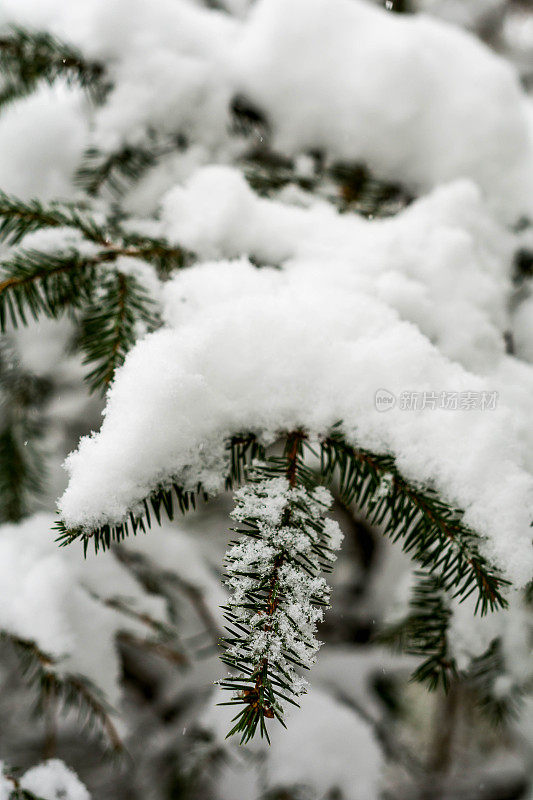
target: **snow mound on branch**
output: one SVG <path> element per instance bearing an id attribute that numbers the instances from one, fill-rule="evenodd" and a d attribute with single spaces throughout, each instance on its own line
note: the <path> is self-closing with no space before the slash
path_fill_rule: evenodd
<path id="1" fill-rule="evenodd" d="M 52 759 L 28 770 L 20 781 L 22 788 L 33 793 L 44 800 L 90 800 L 90 794 L 78 778 L 76 774 L 61 761 L 57 759 Z"/>
<path id="2" fill-rule="evenodd" d="M 213 166 L 200 169 L 184 187 L 178 185 L 165 196 L 162 210 L 163 234 L 207 258 L 234 258 L 248 253 L 261 263 L 276 264 L 295 272 L 324 271 L 326 260 L 329 279 L 347 291 L 363 290 L 393 306 L 403 318 L 414 322 L 445 354 L 478 372 L 491 368 L 504 351 L 504 332 L 508 326 L 507 300 L 511 291 L 511 269 L 514 238 L 489 214 L 478 189 L 470 181 L 459 181 L 439 188 L 392 219 L 368 221 L 354 214 L 341 214 L 328 203 L 317 201 L 308 209 L 256 196 L 238 171 L 229 167 Z M 175 293 L 169 293 L 168 306 L 173 319 L 183 318 L 184 309 Z M 222 291 L 217 280 L 215 293 Z M 210 291 L 209 287 L 202 287 L 202 293 Z"/>
<path id="3" fill-rule="evenodd" d="M 31 199 L 37 194 L 41 200 L 60 197 L 74 200 L 75 192 L 72 186 L 72 176 L 78 165 L 87 142 L 88 126 L 83 109 L 84 96 L 81 90 L 67 87 L 59 83 L 52 87 L 43 86 L 29 97 L 3 108 L 0 126 L 0 186 L 2 191 L 14 194 L 23 199 Z M 39 131 L 39 136 L 32 136 L 32 131 Z"/>
<path id="4" fill-rule="evenodd" d="M 59 759 L 51 759 L 26 771 L 19 781 L 22 789 L 43 800 L 90 800 L 90 794 L 74 772 Z M 2 775 L 3 762 L 0 762 L 0 800 L 8 800 L 12 795 L 14 784 L 10 779 Z"/>
<path id="5" fill-rule="evenodd" d="M 183 0 L 86 0 L 82 5 L 59 0 L 4 0 L 0 20 L 43 27 L 79 45 L 89 56 L 106 62 L 114 87 L 105 104 L 96 112 L 94 141 L 100 148 L 112 150 L 124 143 L 144 142 L 149 127 L 172 136 L 179 132 L 199 144 L 198 158 L 205 161 L 206 153 L 224 162 L 236 155 L 235 139 L 229 131 L 231 97 L 244 94 L 268 118 L 272 146 L 288 154 L 321 149 L 328 158 L 364 162 L 382 178 L 399 181 L 419 192 L 461 176 L 475 180 L 505 218 L 513 219 L 533 209 L 528 191 L 533 173 L 533 147 L 528 129 L 526 101 L 513 68 L 470 35 L 439 20 L 420 15 L 395 15 L 360 0 L 258 0 L 243 18 L 194 5 Z"/>
<path id="6" fill-rule="evenodd" d="M 402 410 L 399 403 L 385 414 L 375 409 L 375 393 L 383 387 L 400 399 L 404 391 L 490 392 L 499 389 L 497 374 L 481 377 L 444 357 L 412 323 L 402 321 L 394 310 L 370 294 L 334 282 L 334 262 L 324 262 L 321 270 L 257 270 L 244 260 L 203 264 L 180 274 L 167 284 L 168 326 L 145 338 L 131 351 L 111 388 L 101 432 L 84 438 L 66 463 L 71 480 L 59 506 L 67 526 L 91 528 L 109 521 L 117 522 L 159 483 L 172 476 L 192 487 L 200 479 L 208 490 L 221 489 L 228 464 L 223 439 L 240 431 L 252 431 L 269 441 L 279 432 L 302 427 L 321 434 L 341 419 L 347 440 L 376 451 L 393 453 L 403 474 L 416 481 L 432 481 L 445 498 L 466 510 L 465 522 L 489 537 L 484 549 L 520 584 L 530 579 L 533 562 L 529 524 L 533 510 L 533 476 L 523 469 L 526 446 L 512 405 L 486 410 Z"/>
<path id="7" fill-rule="evenodd" d="M 120 698 L 120 667 L 115 641 L 118 632 L 125 631 L 140 635 L 146 634 L 147 628 L 136 620 L 105 605 L 105 598 L 127 598 L 128 607 L 162 621 L 167 619 L 165 601 L 153 595 L 147 595 L 127 570 L 110 554 L 97 558 L 90 553 L 85 561 L 79 547 L 59 549 L 50 532 L 54 522 L 53 516 L 39 514 L 18 525 L 7 524 L 0 527 L 0 583 L 3 588 L 3 599 L 0 605 L 0 629 L 35 644 L 46 654 L 57 660 L 55 670 L 60 674 L 72 673 L 84 676 L 101 689 L 109 702 L 116 705 Z"/>
<path id="8" fill-rule="evenodd" d="M 318 147 L 341 159 L 363 161 L 379 174 L 423 189 L 468 174 L 497 201 L 500 193 L 510 215 L 517 212 L 516 202 L 525 203 L 531 178 L 531 152 L 524 98 L 514 69 L 466 33 L 423 15 L 404 17 L 352 0 L 263 0 L 254 6 L 235 57 L 239 86 L 272 119 L 275 147 L 290 153 Z"/>

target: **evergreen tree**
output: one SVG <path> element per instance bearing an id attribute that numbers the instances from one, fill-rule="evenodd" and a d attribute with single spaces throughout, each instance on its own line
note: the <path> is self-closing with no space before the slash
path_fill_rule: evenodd
<path id="1" fill-rule="evenodd" d="M 485 530 L 482 514 L 458 507 L 441 487 L 455 484 L 447 463 L 436 458 L 422 481 L 406 455 L 384 446 L 377 434 L 331 416 L 339 405 L 323 385 L 314 401 L 328 405 L 326 426 L 317 410 L 315 428 L 301 408 L 269 419 L 236 364 L 250 358 L 245 349 L 230 356 L 226 365 L 227 395 L 216 393 L 209 348 L 201 339 L 202 314 L 208 319 L 212 292 L 216 303 L 242 275 L 252 308 L 250 327 L 237 327 L 250 309 L 235 303 L 229 348 L 268 319 L 271 288 L 265 281 L 277 281 L 280 313 L 284 319 L 293 312 L 294 329 L 310 330 L 308 317 L 318 305 L 305 294 L 306 281 L 284 264 L 296 255 L 280 204 L 290 206 L 289 215 L 319 208 L 325 227 L 332 218 L 342 239 L 345 224 L 389 226 L 413 213 L 421 184 L 361 159 L 328 154 L 326 145 L 293 155 L 276 133 L 277 109 L 236 90 L 228 99 L 226 136 L 239 173 L 247 179 L 220 197 L 226 214 L 212 242 L 201 231 L 210 222 L 207 198 L 200 203 L 199 223 L 179 228 L 164 223 L 171 204 L 141 219 L 132 196 L 173 158 L 186 155 L 194 145 L 195 125 L 171 126 L 146 124 L 141 133 L 106 150 L 97 139 L 88 145 L 73 179 L 74 200 L 17 197 L 15 193 L 0 192 L 0 520 L 17 524 L 46 504 L 48 405 L 56 390 L 51 382 L 29 371 L 17 353 L 17 333 L 44 320 L 68 320 L 73 332 L 69 352 L 79 355 L 89 393 L 106 397 L 108 431 L 123 414 L 130 419 L 145 403 L 138 441 L 144 469 L 142 481 L 128 475 L 118 485 L 112 448 L 89 440 L 87 447 L 100 448 L 113 464 L 100 483 L 109 483 L 112 508 L 96 480 L 88 502 L 84 494 L 75 514 L 64 498 L 55 524 L 58 545 L 84 552 L 112 550 L 117 583 L 122 569 L 132 575 L 145 596 L 158 596 L 171 618 L 153 616 L 120 597 L 101 595 L 79 583 L 100 611 L 114 612 L 113 635 L 121 643 L 126 668 L 129 649 L 156 654 L 179 668 L 190 668 L 190 657 L 179 636 L 174 591 L 190 601 L 230 671 L 217 682 L 229 692 L 219 705 L 236 706 L 228 734 L 244 745 L 258 734 L 270 742 L 278 734 L 271 720 L 285 726 L 287 706 L 297 706 L 307 687 L 302 672 L 312 669 L 320 644 L 316 626 L 327 626 L 330 590 L 322 573 L 331 573 L 343 535 L 334 515 L 349 514 L 359 545 L 389 540 L 399 546 L 414 564 L 410 599 L 397 619 L 382 624 L 376 639 L 418 660 L 411 677 L 449 700 L 462 692 L 472 708 L 480 709 L 496 728 L 511 724 L 531 688 L 531 674 L 513 675 L 505 645 L 505 615 L 528 615 L 531 599 L 516 579 L 522 565 L 510 567 L 499 557 L 509 550 Z M 131 538 L 212 501 L 222 490 L 232 492 L 237 536 L 220 565 L 230 595 L 223 609 L 228 626 L 222 635 L 194 584 L 126 550 Z M 82 89 L 95 120 L 113 101 L 117 71 L 48 32 L 17 27 L 5 29 L 0 37 L 0 113 L 8 110 L 43 87 L 59 84 Z M 122 743 L 104 692 L 85 674 L 64 669 L 60 659 L 28 636 L 6 626 L 0 632 L 21 659 L 29 682 L 38 690 L 40 715 L 77 708 L 83 720 L 97 726 L 114 753 L 122 750 Z M 159 359 L 174 331 L 172 303 L 182 302 L 186 332 L 179 341 L 191 351 L 179 354 L 184 386 L 191 373 L 202 389 L 196 394 L 199 413 L 178 421 L 184 428 L 203 418 L 184 445 L 170 415 L 168 394 L 179 404 L 180 381 L 159 371 L 162 395 L 131 397 L 133 365 Z M 456 641 L 457 619 L 470 616 L 490 631 L 482 651 L 464 658 Z M 431 773 L 361 709 L 355 710 L 373 726 L 388 759 L 408 764 L 414 775 Z M 205 306 L 197 300 L 204 260 L 248 256 L 250 272 L 205 272 Z M 528 293 L 529 223 L 523 222 L 514 283 L 518 292 Z M 4 767 L 10 800 L 36 797 L 15 769 Z M 289 255 L 269 260 L 269 230 L 257 232 L 256 218 L 271 224 Z M 290 361 L 265 376 L 271 378 L 273 396 L 294 379 Z M 227 209 L 239 208 L 234 195 L 242 200 L 242 239 L 231 242 L 234 223 Z M 199 784 L 194 768 L 174 796 L 186 797 Z M 218 763 L 220 752 L 210 740 L 194 751 Z M 85 443 L 70 461 L 72 491 L 77 499 L 77 466 Z M 335 344 L 334 314 L 316 319 Z M 308 254 L 310 269 L 332 247 L 326 235 L 322 252 Z M 432 368 L 429 342 L 414 352 Z M 380 694 L 395 708 L 395 689 L 381 685 Z M 388 11 L 413 12 L 412 4 L 386 3 Z M 375 300 L 397 291 L 385 278 Z M 334 254 L 340 262 L 353 256 L 347 243 Z M 222 185 L 224 173 L 210 174 L 214 193 Z M 167 440 L 172 462 L 152 443 Z M 290 335 L 276 352 L 280 359 L 293 345 Z M 382 332 L 370 315 L 368 337 Z M 178 201 L 194 205 L 194 187 Z M 194 9 L 217 20 L 220 10 Z M 233 403 L 233 385 L 238 385 L 241 403 Z M 228 405 L 212 409 L 211 395 Z M 409 274 L 397 292 L 409 292 Z M 55 725 L 47 732 L 48 742 L 56 737 Z"/>

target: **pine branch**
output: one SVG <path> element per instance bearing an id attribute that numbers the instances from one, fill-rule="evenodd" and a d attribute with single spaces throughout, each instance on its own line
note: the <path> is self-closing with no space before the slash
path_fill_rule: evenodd
<path id="1" fill-rule="evenodd" d="M 131 183 L 140 179 L 145 172 L 156 164 L 162 153 L 159 148 L 146 146 L 124 144 L 119 150 L 109 153 L 103 153 L 96 147 L 90 147 L 85 151 L 82 163 L 75 174 L 75 184 L 91 196 L 97 196 L 104 187 L 116 196 L 121 196 Z"/>
<path id="2" fill-rule="evenodd" d="M 54 319 L 69 308 L 77 308 L 91 302 L 96 281 L 96 268 L 111 263 L 121 256 L 143 260 L 153 265 L 161 275 L 167 275 L 175 269 L 184 267 L 191 263 L 191 255 L 178 246 L 171 245 L 163 239 L 144 237 L 123 229 L 119 224 L 100 225 L 87 213 L 71 206 L 58 204 L 44 205 L 35 199 L 28 203 L 0 192 L 0 241 L 16 245 L 28 234 L 38 230 L 62 227 L 76 229 L 89 242 L 102 249 L 89 256 L 79 252 L 74 245 L 63 251 L 43 252 L 33 249 L 18 250 L 0 265 L 0 330 L 5 331 L 8 317 L 15 328 L 20 323 L 27 324 L 28 315 L 36 318 L 42 313 Z M 133 279 L 126 281 L 132 304 L 131 309 L 136 320 L 154 325 L 154 314 L 138 283 Z M 104 277 L 104 284 L 111 300 L 115 297 Z M 89 320 L 94 314 L 94 309 L 89 309 Z"/>
<path id="3" fill-rule="evenodd" d="M 98 286 L 98 266 L 109 265 L 108 273 L 113 273 L 112 264 L 120 256 L 141 259 L 171 268 L 182 255 L 181 250 L 164 246 L 156 240 L 151 242 L 143 240 L 138 246 L 114 246 L 110 243 L 101 251 L 89 256 L 83 254 L 72 248 L 66 251 L 49 253 L 35 250 L 20 250 L 0 265 L 4 278 L 0 282 L 0 331 L 6 331 L 8 319 L 15 329 L 21 323 L 26 326 L 30 317 L 36 319 L 42 314 L 52 318 L 57 318 L 70 309 L 76 309 L 88 305 L 88 325 L 94 314 L 95 291 Z M 126 280 L 122 288 L 111 290 L 108 278 L 104 274 L 103 283 L 108 299 L 115 300 L 115 310 L 122 310 L 118 297 L 127 295 L 131 304 L 130 309 L 134 319 L 153 326 L 157 321 L 147 295 L 134 278 Z M 124 318 L 121 325 L 123 338 L 129 329 Z"/>
<path id="4" fill-rule="evenodd" d="M 506 666 L 501 640 L 497 638 L 490 645 L 486 652 L 474 659 L 464 676 L 465 683 L 474 693 L 477 705 L 494 727 L 501 727 L 518 717 L 525 692 L 531 690 L 531 686 L 521 685 L 511 678 Z M 502 680 L 506 686 L 502 691 Z"/>
<path id="5" fill-rule="evenodd" d="M 310 155 L 311 170 L 304 172 L 299 171 L 294 160 L 278 154 L 264 147 L 260 147 L 250 151 L 242 161 L 245 176 L 253 189 L 263 196 L 273 196 L 287 185 L 295 185 L 303 190 L 325 198 L 342 212 L 348 211 L 357 213 L 369 219 L 392 216 L 412 202 L 413 196 L 406 187 L 378 178 L 363 164 L 348 162 L 336 162 L 327 165 L 319 154 Z"/>
<path id="6" fill-rule="evenodd" d="M 29 512 L 32 499 L 44 492 L 46 469 L 45 457 L 39 445 L 45 430 L 44 420 L 41 413 L 48 394 L 48 384 L 23 369 L 6 341 L 0 337 L 0 522 L 17 522 Z"/>
<path id="7" fill-rule="evenodd" d="M 52 85 L 60 77 L 64 77 L 69 85 L 76 84 L 86 89 L 96 102 L 101 102 L 105 96 L 108 86 L 105 81 L 104 68 L 102 64 L 84 58 L 79 50 L 60 41 L 48 33 L 31 31 L 18 27 L 11 27 L 0 39 L 0 73 L 5 81 L 0 94 L 0 106 L 26 96 L 35 90 L 40 81 Z"/>
<path id="8" fill-rule="evenodd" d="M 105 245 L 109 243 L 107 230 L 91 219 L 86 210 L 66 203 L 51 203 L 47 205 L 36 199 L 25 201 L 0 191 L 0 241 L 9 244 L 17 244 L 27 235 L 35 231 L 49 228 L 66 227 L 79 230 L 85 238 L 98 244 Z"/>
<path id="9" fill-rule="evenodd" d="M 144 513 L 135 515 L 131 514 L 121 523 L 104 525 L 92 531 L 81 529 L 69 529 L 60 518 L 54 525 L 57 535 L 56 541 L 62 546 L 67 546 L 76 540 L 81 540 L 86 554 L 91 541 L 96 552 L 109 549 L 112 544 L 122 542 L 130 535 L 136 535 L 139 531 L 145 533 L 152 527 L 152 514 L 160 526 L 163 513 L 172 522 L 177 509 L 182 515 L 195 508 L 198 500 L 208 501 L 209 497 L 200 483 L 193 489 L 186 489 L 173 481 L 169 486 L 157 487 L 152 494 L 143 501 Z M 228 490 L 243 482 L 245 469 L 253 459 L 264 457 L 264 449 L 253 434 L 238 434 L 227 443 L 228 459 L 228 472 L 225 483 Z"/>
<path id="10" fill-rule="evenodd" d="M 27 202 L 0 192 L 0 243 L 17 244 L 34 231 L 55 228 L 71 228 L 79 232 L 85 240 L 98 248 L 93 254 L 87 255 L 72 245 L 63 251 L 42 252 L 34 249 L 17 250 L 0 265 L 0 330 L 5 331 L 8 318 L 14 327 L 28 322 L 28 317 L 36 318 L 41 314 L 56 318 L 67 310 L 89 305 L 84 317 L 84 331 L 87 335 L 82 338 L 86 351 L 97 356 L 98 368 L 90 377 L 91 385 L 105 385 L 113 371 L 102 364 L 94 336 L 94 326 L 98 321 L 106 325 L 106 343 L 112 336 L 109 327 L 112 310 L 116 312 L 113 328 L 115 340 L 115 367 L 122 362 L 125 351 L 133 342 L 136 324 L 141 323 L 150 330 L 157 322 L 153 308 L 145 292 L 133 276 L 119 278 L 117 271 L 111 279 L 112 264 L 119 256 L 143 260 L 153 265 L 161 275 L 167 275 L 175 269 L 187 266 L 191 261 L 191 254 L 161 239 L 141 236 L 126 230 L 119 223 L 99 225 L 86 210 L 63 204 L 43 204 L 36 200 Z M 99 285 L 97 269 L 106 266 L 99 300 L 109 300 L 109 307 L 95 306 L 95 291 Z"/>
<path id="11" fill-rule="evenodd" d="M 131 514 L 122 523 L 106 524 L 89 532 L 82 528 L 76 529 L 69 529 L 60 518 L 53 526 L 57 533 L 56 541 L 62 546 L 67 546 L 77 540 L 82 540 L 85 555 L 92 541 L 95 553 L 109 549 L 114 544 L 118 544 L 125 540 L 130 534 L 135 536 L 139 532 L 146 533 L 152 524 L 152 514 L 156 517 L 157 524 L 161 524 L 161 512 L 165 511 L 168 519 L 173 520 L 175 511 L 175 503 L 183 515 L 196 507 L 199 498 L 207 502 L 209 497 L 200 484 L 194 490 L 185 489 L 174 482 L 170 487 L 162 487 L 157 489 L 147 498 L 143 502 L 143 513 L 136 515 Z"/>
<path id="12" fill-rule="evenodd" d="M 123 255 L 138 258 L 152 264 L 163 279 L 176 269 L 180 269 L 189 266 L 195 259 L 194 254 L 179 246 L 173 245 L 161 238 L 148 238 L 119 228 L 117 232 L 122 242 Z"/>
<path id="13" fill-rule="evenodd" d="M 507 606 L 502 591 L 509 584 L 479 551 L 481 536 L 463 524 L 461 512 L 445 503 L 433 489 L 415 485 L 404 478 L 398 470 L 392 457 L 376 454 L 347 444 L 337 430 L 321 442 L 321 471 L 329 481 L 338 480 L 343 501 L 348 504 L 356 502 L 371 523 L 383 527 L 384 532 L 394 541 L 400 541 L 404 550 L 420 565 L 440 578 L 443 588 L 461 601 L 477 592 L 476 610 L 482 614 Z"/>
<path id="14" fill-rule="evenodd" d="M 269 740 L 265 719 L 277 718 L 283 725 L 283 702 L 298 705 L 295 699 L 305 691 L 305 683 L 296 670 L 310 668 L 320 644 L 315 638 L 316 624 L 323 618 L 323 608 L 328 604 L 329 590 L 319 571 L 330 569 L 342 537 L 337 524 L 324 518 L 333 499 L 323 487 L 313 486 L 302 459 L 302 434 L 289 434 L 284 459 L 271 459 L 251 472 L 249 484 L 236 493 L 236 507 L 232 515 L 242 527 L 237 529 L 243 538 L 232 543 L 226 557 L 227 576 L 226 582 L 233 594 L 224 611 L 229 625 L 222 660 L 238 673 L 219 682 L 222 687 L 233 692 L 233 699 L 224 705 L 242 706 L 228 735 L 239 734 L 241 744 L 248 742 L 258 731 Z"/>
<path id="15" fill-rule="evenodd" d="M 37 712 L 42 713 L 50 695 L 67 711 L 72 709 L 77 710 L 80 720 L 84 726 L 95 727 L 101 731 L 115 754 L 123 751 L 123 745 L 110 717 L 111 710 L 104 699 L 99 689 L 83 676 L 57 672 L 55 659 L 42 651 L 34 642 L 12 634 L 7 631 L 0 630 L 0 637 L 12 643 L 20 659 L 24 673 L 29 682 L 39 689 Z"/>
<path id="16" fill-rule="evenodd" d="M 439 578 L 419 570 L 415 575 L 416 581 L 410 602 L 410 611 L 407 617 L 397 625 L 386 628 L 379 637 L 380 641 L 393 645 L 410 655 L 421 656 L 425 659 L 412 675 L 412 680 L 425 683 L 432 692 L 440 686 L 447 691 L 458 673 L 454 658 L 451 653 L 447 635 L 451 612 L 445 590 Z"/>
<path id="17" fill-rule="evenodd" d="M 159 322 L 155 304 L 133 275 L 127 275 L 120 271 L 115 271 L 104 276 L 92 301 L 84 310 L 80 323 L 80 333 L 76 344 L 84 354 L 84 364 L 96 364 L 86 377 L 91 389 L 105 392 L 113 378 L 116 370 L 123 362 L 127 353 L 135 343 L 140 329 L 148 331 L 156 328 Z"/>
<path id="18" fill-rule="evenodd" d="M 15 329 L 21 323 L 26 326 L 30 317 L 37 319 L 41 313 L 56 319 L 69 309 L 79 308 L 83 303 L 90 300 L 95 282 L 95 266 L 111 259 L 107 252 L 91 256 L 85 256 L 72 249 L 59 253 L 50 253 L 33 250 L 22 250 L 15 253 L 10 260 L 0 264 L 4 277 L 0 284 L 0 330 L 5 331 L 8 318 Z"/>
<path id="19" fill-rule="evenodd" d="M 320 441 L 320 472 L 326 482 L 332 484 L 338 482 L 341 499 L 347 505 L 357 502 L 371 524 L 382 526 L 385 533 L 394 541 L 399 541 L 404 549 L 419 565 L 439 578 L 444 589 L 460 602 L 476 592 L 475 611 L 483 614 L 507 605 L 503 592 L 508 583 L 478 550 L 483 537 L 463 524 L 461 511 L 446 504 L 433 489 L 413 484 L 402 476 L 391 456 L 375 454 L 346 443 L 340 434 L 337 425 L 330 435 Z M 96 549 L 110 546 L 111 542 L 123 540 L 129 533 L 150 528 L 150 504 L 159 523 L 162 509 L 171 519 L 173 514 L 173 489 L 176 494 L 181 510 L 186 511 L 203 492 L 201 485 L 194 491 L 186 490 L 175 483 L 170 487 L 159 487 L 144 502 L 145 515 L 113 525 L 105 525 L 91 533 L 81 530 L 68 531 L 62 523 L 58 522 L 59 540 L 65 544 L 81 537 L 86 546 L 92 537 Z M 238 466 L 240 458 L 233 446 L 240 441 L 246 443 L 245 454 L 259 447 L 253 435 L 237 436 L 230 444 L 232 458 L 227 483 L 229 489 L 234 481 L 238 484 L 244 476 Z M 313 472 L 309 471 L 308 480 L 314 480 Z"/>

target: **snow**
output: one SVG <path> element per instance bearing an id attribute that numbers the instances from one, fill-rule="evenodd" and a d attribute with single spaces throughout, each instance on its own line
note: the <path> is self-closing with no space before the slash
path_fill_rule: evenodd
<path id="1" fill-rule="evenodd" d="M 240 541 L 229 548 L 226 557 L 226 583 L 232 592 L 228 605 L 236 622 L 248 629 L 248 633 L 238 635 L 239 641 L 227 649 L 227 654 L 238 663 L 244 661 L 257 668 L 266 660 L 270 663 L 269 674 L 278 677 L 278 669 L 294 695 L 305 693 L 306 682 L 295 670 L 287 654 L 294 655 L 303 667 L 311 668 L 321 644 L 315 637 L 317 623 L 323 620 L 325 604 L 329 602 L 329 588 L 320 573 L 321 557 L 333 562 L 343 537 L 338 524 L 325 516 L 333 501 L 331 494 L 321 485 L 311 489 L 299 486 L 291 487 L 285 477 L 263 478 L 259 466 L 251 483 L 235 492 L 236 506 L 231 515 L 233 519 L 246 525 L 253 524 L 253 537 L 243 535 Z M 256 608 L 250 609 L 250 593 L 260 589 L 265 579 L 275 580 L 277 604 L 272 611 L 267 601 L 258 603 Z"/>
<path id="2" fill-rule="evenodd" d="M 510 291 L 512 239 L 485 207 L 478 190 L 467 181 L 440 188 L 391 220 L 367 222 L 316 204 L 307 209 L 256 198 L 234 171 L 219 166 L 200 171 L 185 189 L 176 189 L 166 198 L 161 226 L 170 234 L 221 260 L 199 264 L 166 282 L 163 295 L 165 327 L 138 343 L 119 372 L 109 394 L 101 432 L 83 439 L 66 463 L 71 480 L 59 506 L 67 526 L 89 529 L 107 522 L 119 522 L 158 484 L 173 478 L 193 487 L 200 479 L 208 491 L 220 490 L 227 467 L 224 438 L 247 429 L 270 441 L 279 433 L 302 426 L 315 434 L 325 433 L 340 419 L 346 439 L 370 449 L 394 454 L 401 472 L 413 480 L 433 483 L 446 500 L 466 510 L 465 522 L 488 537 L 484 549 L 519 585 L 529 581 L 533 561 L 529 525 L 533 509 L 532 442 L 527 395 L 533 384 L 532 367 L 504 355 L 503 334 L 509 322 L 506 307 Z M 375 410 L 374 395 L 384 388 L 399 398 L 403 392 L 499 392 L 498 406 L 491 410 L 402 409 L 399 404 L 385 414 Z M 281 268 L 255 268 L 244 259 L 222 260 L 226 256 L 249 253 Z"/>
<path id="3" fill-rule="evenodd" d="M 265 110 L 274 127 L 274 146 L 288 153 L 317 147 L 339 158 L 364 162 L 381 175 L 424 189 L 457 177 L 470 176 L 511 216 L 526 201 L 527 184 L 521 171 L 526 167 L 531 178 L 531 143 L 528 136 L 525 105 L 516 75 L 506 62 L 494 55 L 470 35 L 423 15 L 402 17 L 354 0 L 263 0 L 254 6 L 235 57 L 238 88 Z"/>
<path id="4" fill-rule="evenodd" d="M 232 258 L 246 254 L 265 264 L 274 264 L 302 272 L 329 270 L 331 280 L 351 291 L 361 288 L 386 302 L 415 324 L 446 354 L 472 369 L 484 371 L 503 353 L 503 332 L 508 326 L 507 299 L 511 291 L 510 277 L 514 238 L 489 213 L 478 190 L 471 182 L 459 181 L 439 188 L 392 219 L 367 221 L 355 215 L 340 214 L 329 204 L 319 201 L 306 208 L 255 196 L 236 168 L 213 166 L 198 170 L 184 186 L 177 186 L 164 197 L 162 209 L 162 233 L 205 258 Z M 182 318 L 184 311 L 179 297 L 174 301 L 171 293 L 167 302 L 171 315 Z M 218 280 L 212 292 L 225 291 Z M 212 290 L 202 285 L 202 294 Z"/>
<path id="5" fill-rule="evenodd" d="M 52 533 L 54 518 L 46 514 L 38 514 L 17 525 L 6 524 L 0 527 L 0 583 L 4 592 L 0 612 L 0 629 L 34 642 L 46 654 L 57 660 L 54 669 L 60 674 L 81 674 L 98 686 L 111 704 L 117 704 L 121 694 L 119 683 L 121 669 L 115 642 L 118 631 L 127 631 L 139 635 L 146 634 L 146 627 L 136 620 L 104 604 L 106 599 L 122 598 L 135 611 L 148 614 L 162 621 L 167 619 L 165 601 L 154 595 L 147 595 L 127 570 L 110 554 L 98 559 L 91 554 L 85 562 L 78 547 L 58 549 Z"/>
<path id="6" fill-rule="evenodd" d="M 368 724 L 355 714 L 345 705 L 334 699 L 321 689 L 311 688 L 308 693 L 299 700 L 301 707 L 288 709 L 286 721 L 287 729 L 278 728 L 269 748 L 263 742 L 253 741 L 246 746 L 253 752 L 261 754 L 264 760 L 265 780 L 269 788 L 311 787 L 317 796 L 326 796 L 336 788 L 346 800 L 377 800 L 383 763 L 382 753 Z M 234 711 L 233 707 L 216 707 L 214 703 L 225 699 L 224 695 L 210 698 L 202 721 L 215 735 L 222 745 Z"/>
<path id="7" fill-rule="evenodd" d="M 504 219 L 513 220 L 532 209 L 528 189 L 533 169 L 533 147 L 527 120 L 526 101 L 513 68 L 470 35 L 427 15 L 395 15 L 361 0 L 260 0 L 247 10 L 241 3 L 235 16 L 180 0 L 88 1 L 81 5 L 55 0 L 4 0 L 0 20 L 45 27 L 81 47 L 88 56 L 105 61 L 114 86 L 105 104 L 94 112 L 92 141 L 104 150 L 146 141 L 149 129 L 156 129 L 159 136 L 181 134 L 208 149 L 213 160 L 226 162 L 243 146 L 229 132 L 231 98 L 242 93 L 265 113 L 271 129 L 269 143 L 281 152 L 297 156 L 310 149 L 323 149 L 327 158 L 363 162 L 379 175 L 422 193 L 451 179 L 467 177 L 475 181 Z M 14 170 L 25 161 L 23 153 L 12 161 Z M 43 169 L 47 158 L 37 154 L 38 168 Z M 57 114 L 54 128 L 65 124 Z M 18 115 L 20 103 L 10 113 Z"/>
<path id="8" fill-rule="evenodd" d="M 57 759 L 52 759 L 28 770 L 21 779 L 22 788 L 35 794 L 44 800 L 90 800 L 90 794 L 80 781 L 75 773 L 61 761 Z"/>
<path id="9" fill-rule="evenodd" d="M 21 788 L 42 800 L 90 800 L 90 794 L 80 781 L 75 773 L 59 759 L 51 759 L 27 770 L 20 779 Z M 11 794 L 14 788 L 13 782 L 2 774 L 3 765 L 0 761 L 0 800 L 10 800 Z"/>
<path id="10" fill-rule="evenodd" d="M 13 194 L 23 199 L 35 198 L 36 191 L 41 200 L 56 199 L 72 199 L 75 195 L 72 185 L 72 176 L 79 163 L 84 149 L 87 145 L 88 126 L 83 107 L 83 97 L 80 91 L 57 84 L 53 87 L 42 87 L 32 95 L 3 109 L 0 124 L 0 184 L 2 191 Z M 33 133 L 29 147 L 29 131 Z"/>

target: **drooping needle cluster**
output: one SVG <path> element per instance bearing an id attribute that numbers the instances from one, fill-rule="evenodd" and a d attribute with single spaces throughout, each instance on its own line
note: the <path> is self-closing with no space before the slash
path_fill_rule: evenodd
<path id="1" fill-rule="evenodd" d="M 260 734 L 268 737 L 264 718 L 276 718 L 283 722 L 283 701 L 297 705 L 295 698 L 305 692 L 306 682 L 298 670 L 310 668 L 321 643 L 316 638 L 316 627 L 328 605 L 329 589 L 320 571 L 329 569 L 343 538 L 338 523 L 324 516 L 332 504 L 331 494 L 324 487 L 298 482 L 298 469 L 289 458 L 270 461 L 253 469 L 250 483 L 236 493 L 236 507 L 231 516 L 241 525 L 236 529 L 244 537 L 231 545 L 226 558 L 227 575 L 226 582 L 232 592 L 231 599 L 225 609 L 230 633 L 225 642 L 227 648 L 223 660 L 239 673 L 221 681 L 221 686 L 235 692 L 230 704 L 242 705 L 230 734 L 240 733 L 242 742 L 249 741 L 259 725 Z"/>

